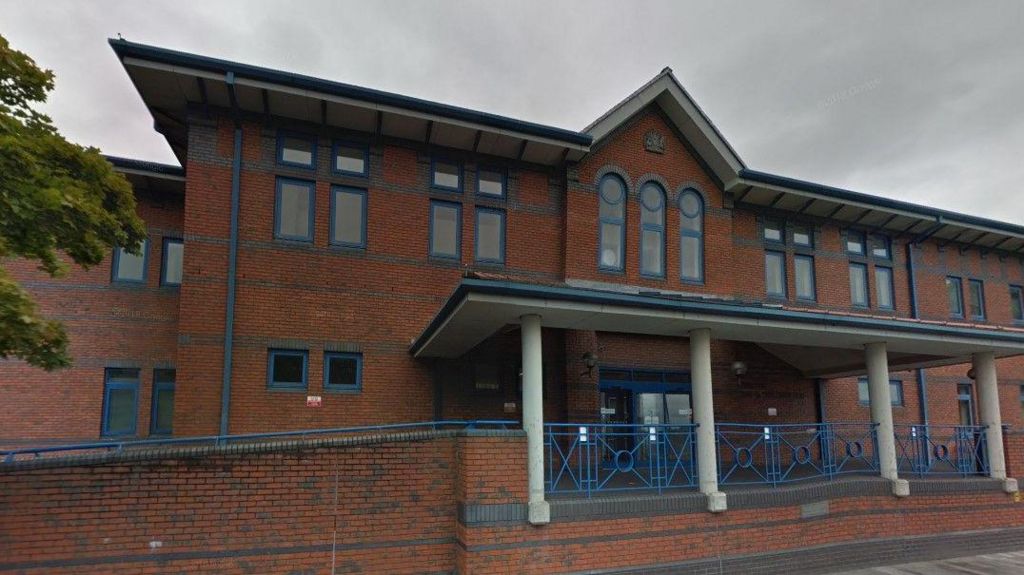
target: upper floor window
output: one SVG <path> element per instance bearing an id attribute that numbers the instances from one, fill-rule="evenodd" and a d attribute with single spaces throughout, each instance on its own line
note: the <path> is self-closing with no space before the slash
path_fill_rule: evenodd
<path id="1" fill-rule="evenodd" d="M 116 436 L 135 435 L 136 431 L 137 419 L 139 376 L 139 370 L 134 368 L 107 368 L 105 372 L 101 434 L 105 436 Z"/>
<path id="2" fill-rule="evenodd" d="M 144 239 L 139 247 L 139 252 L 135 254 L 129 252 L 123 248 L 117 246 L 114 250 L 112 269 L 112 280 L 117 282 L 138 283 L 144 283 L 146 278 L 146 270 L 148 258 L 148 240 Z"/>
<path id="3" fill-rule="evenodd" d="M 369 147 L 336 142 L 333 147 L 333 163 L 332 167 L 333 171 L 340 174 L 367 177 L 369 170 Z"/>
<path id="4" fill-rule="evenodd" d="M 868 274 L 866 265 L 859 263 L 849 263 L 849 273 L 851 302 L 853 306 L 862 307 L 869 307 Z"/>
<path id="5" fill-rule="evenodd" d="M 702 282 L 704 278 L 703 262 L 704 258 L 704 246 L 703 217 L 704 207 L 702 197 L 694 190 L 684 190 L 679 196 L 680 232 L 680 272 L 682 281 Z"/>
<path id="6" fill-rule="evenodd" d="M 356 353 L 326 352 L 324 356 L 324 389 L 328 391 L 338 391 L 357 392 L 361 390 L 362 361 L 362 354 Z"/>
<path id="7" fill-rule="evenodd" d="M 315 168 L 316 144 L 316 140 L 315 136 L 307 136 L 283 133 L 278 135 L 277 144 L 277 157 L 278 163 L 284 165 L 307 168 Z"/>
<path id="8" fill-rule="evenodd" d="M 816 294 L 814 264 L 814 258 L 807 255 L 798 254 L 794 256 L 794 268 L 795 276 L 796 298 L 801 300 L 812 301 L 816 301 Z"/>
<path id="9" fill-rule="evenodd" d="M 151 399 L 152 405 L 151 410 L 150 433 L 154 435 L 168 435 L 172 433 L 172 427 L 176 372 L 174 369 L 155 369 L 153 373 L 153 390 Z"/>
<path id="10" fill-rule="evenodd" d="M 625 214 L 626 184 L 618 175 L 609 174 L 604 176 L 599 184 L 599 268 L 607 270 L 620 271 L 624 270 Z"/>
<path id="11" fill-rule="evenodd" d="M 962 280 L 958 277 L 952 276 L 948 276 L 945 281 L 950 311 L 950 315 L 954 317 L 964 317 L 964 312 L 962 294 Z"/>
<path id="12" fill-rule="evenodd" d="M 985 309 L 984 291 L 983 282 L 980 280 L 973 279 L 968 281 L 969 309 L 971 319 L 984 320 L 986 316 Z"/>
<path id="13" fill-rule="evenodd" d="M 1024 290 L 1019 286 L 1010 286 L 1009 291 L 1012 319 L 1018 321 L 1024 321 Z"/>
<path id="14" fill-rule="evenodd" d="M 865 236 L 863 232 L 852 230 L 847 230 L 846 237 L 846 251 L 851 254 L 861 255 L 865 255 L 866 251 L 865 240 Z"/>
<path id="15" fill-rule="evenodd" d="M 794 224 L 792 228 L 793 240 L 794 245 L 802 247 L 813 247 L 813 231 L 810 226 L 802 224 Z"/>
<path id="16" fill-rule="evenodd" d="M 173 238 L 165 238 L 163 242 L 163 258 L 161 274 L 161 282 L 163 285 L 174 286 L 180 285 L 182 280 L 183 258 L 183 243 L 181 239 Z"/>
<path id="17" fill-rule="evenodd" d="M 882 266 L 875 266 L 875 277 L 877 305 L 880 309 L 890 310 L 894 309 L 893 285 L 893 272 L 891 268 Z"/>
<path id="18" fill-rule="evenodd" d="M 763 235 L 765 241 L 783 243 L 784 241 L 784 226 L 782 222 L 775 220 L 765 220 L 764 224 Z"/>
<path id="19" fill-rule="evenodd" d="M 462 191 L 462 166 L 458 163 L 439 160 L 432 161 L 432 177 L 431 184 L 433 187 L 452 191 Z"/>
<path id="20" fill-rule="evenodd" d="M 313 223 L 315 186 L 313 182 L 307 181 L 278 178 L 277 182 L 275 218 L 275 237 L 283 239 L 306 241 L 313 241 Z"/>
<path id="21" fill-rule="evenodd" d="M 304 350 L 289 350 L 271 349 L 268 353 L 268 387 L 282 389 L 303 389 L 307 388 L 308 362 L 308 352 Z"/>
<path id="22" fill-rule="evenodd" d="M 359 248 L 366 248 L 366 225 L 367 217 L 366 190 L 339 186 L 332 186 L 330 225 L 330 242 L 335 245 Z"/>
<path id="23" fill-rule="evenodd" d="M 785 254 L 781 252 L 769 251 L 765 251 L 765 279 L 766 291 L 769 296 L 785 298 L 787 293 L 786 288 Z"/>
<path id="24" fill-rule="evenodd" d="M 500 198 L 505 197 L 506 191 L 506 176 L 505 171 L 480 167 L 477 171 L 477 194 L 485 196 Z"/>
<path id="25" fill-rule="evenodd" d="M 891 246 L 891 242 L 888 237 L 880 235 L 871 235 L 871 254 L 873 257 L 887 259 L 892 259 Z"/>
<path id="26" fill-rule="evenodd" d="M 430 255 L 436 257 L 459 259 L 461 242 L 461 205 L 456 203 L 432 201 L 430 205 Z"/>
<path id="27" fill-rule="evenodd" d="M 664 263 L 665 241 L 665 194 L 661 186 L 654 182 L 648 182 L 640 189 L 641 217 L 641 264 L 640 271 L 642 275 L 661 277 L 665 275 Z"/>
<path id="28" fill-rule="evenodd" d="M 476 212 L 476 223 L 475 227 L 476 237 L 476 244 L 475 259 L 479 262 L 503 264 L 505 260 L 505 212 L 501 210 L 479 207 Z"/>

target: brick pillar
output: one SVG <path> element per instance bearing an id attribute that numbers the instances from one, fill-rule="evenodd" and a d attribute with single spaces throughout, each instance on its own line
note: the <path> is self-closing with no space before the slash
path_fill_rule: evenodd
<path id="1" fill-rule="evenodd" d="M 600 417 L 600 395 L 598 387 L 598 368 L 588 369 L 581 357 L 588 352 L 595 354 L 600 362 L 596 331 L 565 330 L 565 378 L 568 422 L 591 422 L 598 421 Z"/>

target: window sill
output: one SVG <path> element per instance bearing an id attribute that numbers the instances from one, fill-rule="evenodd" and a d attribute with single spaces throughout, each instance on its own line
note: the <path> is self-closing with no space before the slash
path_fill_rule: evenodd
<path id="1" fill-rule="evenodd" d="M 308 393 L 308 387 L 283 387 L 267 386 L 266 390 L 270 392 L 300 393 Z"/>
<path id="2" fill-rule="evenodd" d="M 348 395 L 353 395 L 360 394 L 362 391 L 361 387 L 345 388 L 332 388 L 324 387 L 323 392 L 327 394 Z"/>

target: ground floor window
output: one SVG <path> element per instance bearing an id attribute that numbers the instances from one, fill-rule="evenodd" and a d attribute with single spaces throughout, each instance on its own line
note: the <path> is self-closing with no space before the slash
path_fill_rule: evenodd
<path id="1" fill-rule="evenodd" d="M 174 369 L 154 369 L 150 431 L 150 435 L 171 435 L 172 429 L 176 373 Z"/>
<path id="2" fill-rule="evenodd" d="M 105 379 L 101 434 L 105 436 L 117 436 L 136 435 L 138 398 L 139 369 L 109 368 L 105 371 Z"/>
<path id="3" fill-rule="evenodd" d="M 904 406 L 903 382 L 900 380 L 890 380 L 890 399 L 892 407 Z M 858 401 L 863 405 L 870 405 L 869 385 L 867 378 L 861 378 L 858 382 Z"/>
<path id="4" fill-rule="evenodd" d="M 602 368 L 600 375 L 601 407 L 601 420 L 605 423 L 656 425 L 661 424 L 688 424 L 692 422 L 689 373 L 652 370 Z"/>

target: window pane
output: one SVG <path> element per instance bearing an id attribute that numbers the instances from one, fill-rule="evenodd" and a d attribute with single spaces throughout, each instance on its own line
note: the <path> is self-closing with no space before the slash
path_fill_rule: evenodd
<path id="1" fill-rule="evenodd" d="M 280 160 L 284 162 L 293 163 L 312 166 L 313 160 L 313 141 L 308 139 L 286 136 L 281 138 L 281 156 Z"/>
<path id="2" fill-rule="evenodd" d="M 306 238 L 310 236 L 310 211 L 311 189 L 309 185 L 290 182 L 281 182 L 280 187 L 279 210 L 280 208 L 278 235 L 297 238 Z"/>
<path id="3" fill-rule="evenodd" d="M 459 210 L 455 206 L 432 204 L 432 223 L 431 254 L 458 257 L 458 228 Z"/>
<path id="4" fill-rule="evenodd" d="M 282 384 L 296 384 L 301 385 L 303 382 L 304 360 L 304 356 L 295 354 L 275 354 L 273 358 L 273 368 L 272 379 L 273 383 Z"/>
<path id="5" fill-rule="evenodd" d="M 659 187 L 655 184 L 646 184 L 641 191 L 641 223 L 651 225 L 660 226 L 664 226 L 664 196 Z"/>
<path id="6" fill-rule="evenodd" d="M 880 267 L 876 267 L 875 271 L 877 302 L 879 308 L 891 309 L 894 307 L 893 296 L 893 289 L 892 272 L 890 268 Z"/>
<path id="7" fill-rule="evenodd" d="M 701 238 L 692 236 L 682 236 L 680 245 L 681 253 L 681 274 L 683 279 L 698 280 L 702 280 L 701 243 Z"/>
<path id="8" fill-rule="evenodd" d="M 504 174 L 495 170 L 480 169 L 478 173 L 478 194 L 500 197 L 504 196 Z"/>
<path id="9" fill-rule="evenodd" d="M 793 233 L 793 243 L 800 246 L 812 246 L 812 236 L 810 228 L 803 226 L 795 226 Z"/>
<path id="10" fill-rule="evenodd" d="M 767 252 L 765 255 L 766 290 L 769 295 L 781 296 L 785 296 L 784 258 L 781 254 L 773 252 Z"/>
<path id="11" fill-rule="evenodd" d="M 477 239 L 478 243 L 476 256 L 478 260 L 497 261 L 503 261 L 502 243 L 504 213 L 480 210 L 477 214 Z"/>
<path id="12" fill-rule="evenodd" d="M 872 236 L 872 256 L 888 259 L 891 259 L 891 252 L 889 238 L 882 236 Z"/>
<path id="13" fill-rule="evenodd" d="M 108 419 L 107 432 L 111 434 L 128 433 L 133 433 L 135 426 L 135 399 L 136 391 L 132 388 L 116 388 L 110 390 L 108 396 Z"/>
<path id="14" fill-rule="evenodd" d="M 644 230 L 642 234 L 642 260 L 641 271 L 648 274 L 659 275 L 663 274 L 663 257 L 662 233 L 658 231 Z"/>
<path id="15" fill-rule="evenodd" d="M 770 241 L 781 242 L 783 238 L 782 224 L 775 222 L 766 222 L 764 230 L 764 239 Z"/>
<path id="16" fill-rule="evenodd" d="M 334 169 L 338 171 L 357 174 L 366 174 L 366 150 L 358 147 L 338 145 L 335 150 L 335 164 Z"/>
<path id="17" fill-rule="evenodd" d="M 983 302 L 984 298 L 983 293 L 983 283 L 979 281 L 973 280 L 969 282 L 969 295 L 970 313 L 972 317 L 979 318 L 984 318 L 984 307 Z"/>
<path id="18" fill-rule="evenodd" d="M 1024 320 L 1024 302 L 1022 302 L 1022 290 L 1018 287 L 1010 287 L 1011 310 L 1013 319 L 1018 320 Z"/>
<path id="19" fill-rule="evenodd" d="M 601 264 L 603 267 L 616 268 L 621 268 L 623 264 L 622 257 L 622 236 L 621 232 L 622 228 L 621 224 L 605 223 L 601 223 Z"/>
<path id="20" fill-rule="evenodd" d="M 345 386 L 354 387 L 358 385 L 357 372 L 358 374 L 358 362 L 355 357 L 337 356 L 331 356 L 328 360 L 327 384 L 331 386 Z"/>
<path id="21" fill-rule="evenodd" d="M 161 432 L 170 432 L 172 428 L 174 396 L 174 391 L 173 387 L 165 387 L 156 390 L 154 399 L 156 406 L 154 413 L 153 430 Z"/>
<path id="22" fill-rule="evenodd" d="M 364 229 L 364 205 L 365 197 L 363 193 L 349 191 L 335 190 L 332 236 L 332 241 L 348 245 L 358 246 L 363 244 Z"/>
<path id="23" fill-rule="evenodd" d="M 858 264 L 851 264 L 849 268 L 851 299 L 852 304 L 858 306 L 868 306 L 867 277 L 866 267 Z"/>
<path id="24" fill-rule="evenodd" d="M 903 406 L 903 393 L 902 382 L 896 381 L 890 383 L 890 400 L 892 406 Z"/>
<path id="25" fill-rule="evenodd" d="M 865 254 L 864 236 L 857 232 L 848 232 L 846 246 L 847 251 L 851 253 L 861 254 Z"/>
<path id="26" fill-rule="evenodd" d="M 179 241 L 169 241 L 165 243 L 164 260 L 165 260 L 164 269 L 164 283 L 177 285 L 181 283 L 182 277 L 183 251 L 183 244 Z"/>
<path id="27" fill-rule="evenodd" d="M 951 316 L 952 315 L 959 316 L 963 315 L 961 288 L 960 280 L 956 278 L 946 278 L 946 284 Z"/>
<path id="28" fill-rule="evenodd" d="M 176 377 L 176 370 L 172 369 L 156 369 L 154 372 L 154 383 L 175 383 Z"/>
<path id="29" fill-rule="evenodd" d="M 621 181 L 615 177 L 606 177 L 601 181 L 600 196 L 600 218 L 623 219 L 624 207 L 625 190 Z"/>
<path id="30" fill-rule="evenodd" d="M 144 280 L 145 262 L 145 254 L 148 247 L 148 241 L 144 240 L 140 247 L 139 255 L 132 254 L 121 248 L 117 248 L 118 252 L 117 257 L 117 268 L 115 276 L 117 280 L 140 281 Z"/>
<path id="31" fill-rule="evenodd" d="M 815 300 L 815 294 L 813 260 L 809 257 L 798 256 L 794 258 L 794 266 L 797 298 L 809 300 Z"/>
<path id="32" fill-rule="evenodd" d="M 861 403 L 868 404 L 870 400 L 868 384 L 867 380 L 861 378 L 858 382 L 858 401 Z"/>
<path id="33" fill-rule="evenodd" d="M 438 162 L 434 162 L 433 185 L 448 188 L 460 188 L 460 166 L 454 163 Z"/>

